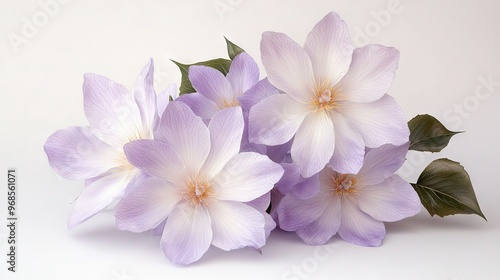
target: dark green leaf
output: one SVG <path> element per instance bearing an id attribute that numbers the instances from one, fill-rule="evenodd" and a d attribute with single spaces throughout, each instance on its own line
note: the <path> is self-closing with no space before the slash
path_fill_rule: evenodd
<path id="1" fill-rule="evenodd" d="M 225 37 L 223 38 L 226 40 L 228 55 L 232 61 L 238 54 L 244 52 L 244 50 L 230 41 Z"/>
<path id="2" fill-rule="evenodd" d="M 179 68 L 181 72 L 181 84 L 179 88 L 179 95 L 196 92 L 189 80 L 189 76 L 188 74 L 190 66 L 195 65 L 201 65 L 211 67 L 221 72 L 225 75 L 228 73 L 231 64 L 231 60 L 230 60 L 220 58 L 211 60 L 190 64 L 183 64 L 172 60 Z"/>
<path id="3" fill-rule="evenodd" d="M 419 177 L 416 184 L 411 184 L 419 196 L 422 203 L 431 216 L 437 215 L 443 217 L 448 215 L 461 214 L 476 214 L 486 219 L 480 208 L 469 176 L 462 165 L 459 163 L 448 159 L 442 158 L 432 162 L 427 166 Z"/>
<path id="4" fill-rule="evenodd" d="M 408 124 L 410 131 L 410 150 L 423 151 L 438 152 L 447 146 L 452 136 L 460 132 L 455 132 L 448 130 L 445 126 L 432 116 L 426 114 L 424 115 L 418 115 L 409 121 Z"/>

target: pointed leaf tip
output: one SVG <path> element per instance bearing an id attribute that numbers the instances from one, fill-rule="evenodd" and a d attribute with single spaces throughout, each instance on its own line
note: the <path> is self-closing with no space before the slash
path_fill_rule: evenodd
<path id="1" fill-rule="evenodd" d="M 224 38 L 226 42 L 228 55 L 232 61 L 238 54 L 239 54 L 245 51 L 240 47 L 230 41 L 225 37 Z"/>
<path id="2" fill-rule="evenodd" d="M 445 158 L 441 158 L 430 163 L 424 170 L 419 177 L 416 184 L 411 184 L 419 196 L 422 203 L 431 216 L 437 215 L 442 217 L 457 214 L 476 214 L 487 220 L 482 212 L 478 203 L 470 178 L 468 174 L 460 163 Z"/>
<path id="3" fill-rule="evenodd" d="M 426 114 L 422 115 L 418 115 L 409 121 L 408 124 L 410 131 L 410 145 L 409 149 L 419 151 L 439 152 L 447 146 L 452 136 L 462 132 L 456 132 L 448 130 L 444 125 L 431 115 Z"/>

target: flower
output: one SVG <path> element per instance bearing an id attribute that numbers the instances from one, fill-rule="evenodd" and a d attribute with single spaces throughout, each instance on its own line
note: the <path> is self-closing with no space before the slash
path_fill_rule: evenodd
<path id="1" fill-rule="evenodd" d="M 318 174 L 319 192 L 308 199 L 302 199 L 291 192 L 281 199 L 277 212 L 280 228 L 289 231 L 295 231 L 304 242 L 311 245 L 324 244 L 333 236 L 338 233 L 342 239 L 357 244 L 367 246 L 379 246 L 385 236 L 385 228 L 383 222 L 391 222 L 400 220 L 417 214 L 421 209 L 419 197 L 410 184 L 394 173 L 404 162 L 409 145 L 395 146 L 387 144 L 377 148 L 371 149 L 366 153 L 363 165 L 358 174 L 342 174 L 327 166 Z"/>
<path id="2" fill-rule="evenodd" d="M 219 71 L 211 67 L 194 65 L 189 67 L 189 79 L 196 92 L 182 95 L 178 100 L 183 102 L 189 105 L 191 109 L 207 123 L 214 114 L 223 109 L 229 107 L 240 106 L 238 98 L 255 85 L 259 80 L 259 68 L 253 59 L 247 53 L 243 52 L 234 57 L 226 77 Z"/>
<path id="3" fill-rule="evenodd" d="M 266 243 L 266 218 L 259 204 L 265 203 L 268 198 L 264 197 L 281 177 L 283 173 L 281 166 L 263 155 L 251 152 L 239 153 L 244 123 L 240 107 L 228 108 L 213 115 L 208 126 L 185 104 L 177 101 L 171 103 L 166 109 L 155 135 L 155 140 L 138 140 L 125 145 L 125 152 L 130 162 L 151 176 L 138 186 L 117 205 L 116 218 L 117 229 L 135 232 L 142 232 L 153 228 L 157 234 L 158 228 L 164 221 L 161 243 L 165 256 L 174 263 L 187 264 L 199 260 L 211 244 L 224 250 L 231 250 L 248 246 L 259 249 Z M 246 204 L 252 201 L 258 209 Z"/>
<path id="4" fill-rule="evenodd" d="M 325 16 L 310 32 L 303 48 L 283 33 L 265 32 L 262 37 L 261 46 L 262 61 L 271 83 L 285 94 L 278 94 L 267 97 L 251 109 L 249 119 L 249 136 L 251 142 L 268 145 L 279 145 L 294 139 L 291 149 L 292 161 L 300 167 L 302 177 L 311 177 L 327 165 L 342 173 L 357 173 L 362 166 L 365 146 L 372 148 L 386 144 L 401 145 L 408 141 L 409 131 L 403 113 L 393 98 L 386 94 L 394 77 L 400 55 L 396 49 L 377 45 L 369 45 L 352 50 L 347 25 L 333 12 Z"/>
<path id="5" fill-rule="evenodd" d="M 59 130 L 49 136 L 44 146 L 51 167 L 62 177 L 74 180 L 85 180 L 86 187 L 76 200 L 68 220 L 68 227 L 70 228 L 81 223 L 96 214 L 115 200 L 121 198 L 127 189 L 146 176 L 129 163 L 123 150 L 123 146 L 127 143 L 139 139 L 152 139 L 154 130 L 159 120 L 157 112 L 156 96 L 153 86 L 153 63 L 151 59 L 138 76 L 134 96 L 122 85 L 102 76 L 94 74 L 85 74 L 83 84 L 84 110 L 90 126 L 80 127 L 74 126 Z"/>

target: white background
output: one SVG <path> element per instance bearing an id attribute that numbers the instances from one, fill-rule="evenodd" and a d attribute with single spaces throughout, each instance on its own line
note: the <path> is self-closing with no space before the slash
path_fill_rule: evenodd
<path id="1" fill-rule="evenodd" d="M 86 279 L 101 280 L 198 279 L 398 279 L 500 279 L 500 223 L 498 174 L 500 112 L 500 26 L 498 18 L 500 1 L 442 1 L 420 0 L 334 1 L 197 0 L 193 1 L 127 1 L 67 0 L 48 15 L 40 5 L 50 0 L 28 1 L 0 0 L 0 160 L 1 186 L 6 186 L 7 168 L 16 168 L 18 179 L 18 273 L 9 273 L 5 261 L 0 267 L 1 279 Z M 114 230 L 112 211 L 105 212 L 68 232 L 66 221 L 73 200 L 83 188 L 83 183 L 59 179 L 48 164 L 42 147 L 47 137 L 57 129 L 75 125 L 86 125 L 83 109 L 81 87 L 84 73 L 92 72 L 108 76 L 132 89 L 136 76 L 151 56 L 156 60 L 156 91 L 180 80 L 180 75 L 169 59 L 187 63 L 226 56 L 224 36 L 241 46 L 260 63 L 259 45 L 262 32 L 268 30 L 284 32 L 302 44 L 309 30 L 329 11 L 335 11 L 348 23 L 355 44 L 377 43 L 398 48 L 401 53 L 400 66 L 390 92 L 400 103 L 408 119 L 419 113 L 428 113 L 438 117 L 448 128 L 467 132 L 453 138 L 448 148 L 438 155 L 411 153 L 401 173 L 413 181 L 428 162 L 438 157 L 448 157 L 462 163 L 469 172 L 487 222 L 476 216 L 430 217 L 424 209 L 419 215 L 397 223 L 387 224 L 387 237 L 380 248 L 358 247 L 334 237 L 328 248 L 305 246 L 294 233 L 273 231 L 261 255 L 249 249 L 225 252 L 212 247 L 200 261 L 188 267 L 173 265 L 163 256 L 158 239 L 148 233 L 136 234 Z M 7 229 L 4 224 L 0 228 L 1 260 L 5 259 Z M 6 187 L 1 187 L 0 217 L 6 217 Z M 481 84 L 481 79 L 495 81 L 489 88 Z M 24 38 L 21 43 L 10 42 L 15 35 Z M 28 22 L 35 23 L 36 29 L 26 30 Z"/>

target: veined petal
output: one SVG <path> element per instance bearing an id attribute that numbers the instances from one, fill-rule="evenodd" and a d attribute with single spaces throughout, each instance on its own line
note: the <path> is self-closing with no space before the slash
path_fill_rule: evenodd
<path id="1" fill-rule="evenodd" d="M 256 209 L 260 212 L 265 212 L 269 206 L 271 201 L 271 197 L 270 192 L 267 193 L 251 201 L 244 203 Z"/>
<path id="2" fill-rule="evenodd" d="M 220 249 L 228 251 L 249 246 L 250 247 L 259 248 L 263 246 L 266 240 L 265 231 L 265 218 L 259 211 L 252 207 L 240 202 L 226 201 L 213 201 L 208 207 L 212 223 L 213 235 L 212 244 Z"/>
<path id="3" fill-rule="evenodd" d="M 400 107 L 392 97 L 388 95 L 384 95 L 383 97 L 376 101 L 368 103 L 355 103 L 347 102 L 343 104 L 340 112 L 357 130 L 363 137 L 366 146 L 371 148 L 378 147 L 385 144 L 401 145 L 409 141 L 409 129 L 403 113 Z"/>
<path id="4" fill-rule="evenodd" d="M 139 109 L 133 97 L 125 87 L 103 76 L 92 74 L 85 74 L 83 86 L 84 102 L 84 110 L 87 118 L 94 133 L 100 139 L 110 144 L 115 147 L 120 147 L 133 140 L 141 139 L 150 137 L 143 128 Z"/>
<path id="5" fill-rule="evenodd" d="M 255 62 L 252 57 L 247 54 L 246 52 L 242 52 L 234 58 L 232 62 L 228 73 L 226 77 L 232 86 L 233 92 L 240 96 L 248 90 L 258 82 L 259 78 L 259 70 L 258 66 Z"/>
<path id="6" fill-rule="evenodd" d="M 352 128 L 348 120 L 346 120 L 341 114 L 332 114 L 332 119 L 335 130 L 335 150 L 329 164 L 331 168 L 340 173 L 349 174 L 357 174 L 361 167 L 362 167 L 365 153 L 365 148 L 364 141 L 361 135 L 357 130 Z"/>
<path id="7" fill-rule="evenodd" d="M 363 166 L 357 176 L 367 185 L 373 185 L 381 183 L 387 178 L 391 176 L 402 166 L 405 161 L 405 157 L 408 151 L 409 146 L 409 142 L 400 146 L 396 146 L 388 144 L 375 148 L 369 150 L 366 154 Z"/>
<path id="8" fill-rule="evenodd" d="M 396 70 L 398 66 L 399 56 L 399 51 L 394 48 L 371 44 L 354 50 L 351 64 L 347 73 L 334 88 L 338 91 L 342 93 L 347 99 L 353 102 L 371 102 L 381 98 L 388 90 L 394 78 Z"/>
<path id="9" fill-rule="evenodd" d="M 106 143 L 97 138 L 91 131 L 90 127 L 70 127 L 56 131 L 48 138 L 44 145 L 44 149 L 46 153 L 51 167 L 61 176 L 68 179 L 77 180 L 82 180 L 91 178 L 99 175 L 112 168 L 119 166 L 124 158 L 123 154 Z"/>
<path id="10" fill-rule="evenodd" d="M 151 231 L 152 236 L 161 236 L 163 233 L 164 227 L 165 229 L 166 220 L 166 219 L 164 220 L 157 226 L 153 229 Z"/>
<path id="11" fill-rule="evenodd" d="M 208 124 L 213 115 L 215 115 L 220 109 L 214 101 L 208 99 L 199 93 L 195 92 L 195 93 L 181 95 L 177 100 L 186 104 L 192 109 L 195 114 L 203 119 L 204 123 Z"/>
<path id="12" fill-rule="evenodd" d="M 102 210 L 115 200 L 121 198 L 128 184 L 139 171 L 136 169 L 131 170 L 127 170 L 120 172 L 111 173 L 107 176 L 102 177 L 96 180 L 88 186 L 87 186 L 76 200 L 68 219 L 68 228 L 71 228 L 85 221 Z"/>
<path id="13" fill-rule="evenodd" d="M 260 46 L 261 50 L 262 62 L 267 72 L 269 81 L 277 88 L 285 92 L 299 102 L 308 103 L 314 95 L 315 82 L 313 70 L 309 56 L 304 49 L 285 34 L 273 32 L 264 32 L 262 38 Z"/>
<path id="14" fill-rule="evenodd" d="M 323 169 L 330 160 L 334 152 L 335 146 L 335 138 L 334 127 L 330 115 L 324 112 L 310 113 L 303 121 L 296 134 L 291 149 L 292 160 L 298 165 L 301 170 L 301 175 L 306 178 L 311 176 Z"/>
<path id="15" fill-rule="evenodd" d="M 162 116 L 166 108 L 170 101 L 170 98 L 175 101 L 178 96 L 177 87 L 175 84 L 169 84 L 166 89 L 161 92 L 158 96 L 157 101 L 157 106 L 158 116 Z"/>
<path id="16" fill-rule="evenodd" d="M 184 103 L 175 101 L 171 103 L 164 112 L 158 128 L 155 133 L 155 139 L 168 142 L 183 161 L 190 175 L 188 176 L 193 176 L 198 172 L 205 161 L 210 150 L 210 135 L 208 129 L 200 117 L 196 116 L 190 108 Z"/>
<path id="17" fill-rule="evenodd" d="M 248 116 L 251 108 L 262 100 L 272 95 L 279 94 L 278 90 L 271 84 L 267 78 L 265 78 L 256 84 L 247 91 L 243 95 L 238 98 L 238 100 L 243 110 L 245 116 Z"/>
<path id="18" fill-rule="evenodd" d="M 179 156 L 168 143 L 163 142 L 156 140 L 138 140 L 127 144 L 124 147 L 125 152 L 130 163 L 148 174 L 168 181 L 174 184 L 180 184 L 185 176 L 189 176 L 187 173 L 183 162 Z"/>
<path id="19" fill-rule="evenodd" d="M 348 29 L 346 24 L 335 12 L 331 12 L 318 22 L 309 34 L 305 43 L 304 48 L 311 60 L 314 73 L 317 82 L 322 85 L 329 86 L 335 85 L 348 71 L 353 50 Z"/>
<path id="20" fill-rule="evenodd" d="M 300 170 L 296 164 L 292 163 L 280 163 L 284 170 L 284 173 L 281 179 L 275 184 L 275 188 L 281 192 L 281 193 L 286 194 L 290 193 L 297 184 L 299 182 L 300 176 Z"/>
<path id="21" fill-rule="evenodd" d="M 208 211 L 204 206 L 194 207 L 188 203 L 179 203 L 173 210 L 166 222 L 161 241 L 161 246 L 166 257 L 172 262 L 186 265 L 191 263 L 200 259 L 203 254 L 207 251 L 211 244 L 213 235 L 211 218 Z"/>
<path id="22" fill-rule="evenodd" d="M 376 185 L 365 186 L 357 198 L 358 206 L 361 210 L 377 220 L 391 222 L 400 220 L 418 214 L 421 209 L 421 204 L 417 194 L 410 184 L 397 175 L 392 175 L 384 181 Z"/>
<path id="23" fill-rule="evenodd" d="M 341 238 L 347 241 L 358 245 L 367 246 L 380 246 L 385 236 L 385 228 L 383 222 L 377 220 L 358 209 L 354 203 L 348 199 L 342 199 L 342 213 L 341 224 L 338 232 Z"/>
<path id="24" fill-rule="evenodd" d="M 294 196 L 300 199 L 308 199 L 315 195 L 319 194 L 317 193 L 321 190 L 320 186 L 319 175 L 318 173 L 308 178 L 301 178 L 298 183 L 294 186 L 292 191 Z"/>
<path id="25" fill-rule="evenodd" d="M 229 200 L 243 202 L 247 202 L 257 198 L 270 191 L 273 187 L 275 183 L 279 181 L 284 172 L 282 167 L 277 163 L 272 162 L 266 156 L 250 152 L 238 154 L 231 158 L 223 168 L 220 173 L 215 176 L 211 183 L 215 192 L 214 197 L 219 200 Z"/>
<path id="26" fill-rule="evenodd" d="M 286 94 L 276 94 L 266 98 L 251 108 L 249 118 L 249 135 L 250 141 L 258 144 L 273 145 L 278 145 L 286 143 L 292 138 L 299 128 L 304 119 L 310 110 L 305 104 L 298 102 Z"/>
<path id="27" fill-rule="evenodd" d="M 156 94 L 153 85 L 154 65 L 152 57 L 149 63 L 144 67 L 140 74 L 137 78 L 136 83 L 134 97 L 136 102 L 139 109 L 142 122 L 142 126 L 144 130 L 149 130 L 148 135 L 152 136 L 154 128 L 156 127 L 158 120 L 157 108 L 156 99 Z"/>
<path id="28" fill-rule="evenodd" d="M 287 231 L 294 231 L 315 221 L 322 215 L 328 205 L 328 197 L 325 196 L 317 195 L 305 200 L 296 198 L 292 193 L 282 198 L 276 211 L 277 211 L 280 228 Z"/>
<path id="29" fill-rule="evenodd" d="M 306 244 L 311 245 L 320 245 L 324 244 L 330 240 L 337 232 L 340 226 L 341 220 L 341 205 L 340 200 L 337 196 L 332 196 L 332 201 L 329 201 L 324 211 L 318 219 L 309 224 L 304 226 L 297 229 L 296 233 Z"/>
<path id="30" fill-rule="evenodd" d="M 177 203 L 183 199 L 179 187 L 167 181 L 152 177 L 150 177 L 133 191 L 122 199 L 116 208 L 115 217 L 116 217 L 115 224 L 118 229 L 122 230 L 126 230 L 134 232 L 141 232 L 155 228 L 167 218 Z"/>
<path id="31" fill-rule="evenodd" d="M 235 102 L 238 96 L 235 96 L 233 89 L 230 82 L 227 79 L 221 72 L 211 67 L 194 65 L 189 67 L 189 77 L 194 89 L 208 99 L 216 103 L 220 110 Z"/>
<path id="32" fill-rule="evenodd" d="M 232 157 L 239 153 L 244 125 L 243 115 L 240 107 L 231 107 L 223 110 L 213 116 L 209 124 L 210 138 L 211 149 L 203 167 L 204 172 L 207 177 L 211 178 L 220 172 L 222 169 Z"/>

